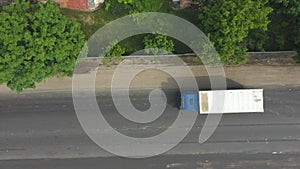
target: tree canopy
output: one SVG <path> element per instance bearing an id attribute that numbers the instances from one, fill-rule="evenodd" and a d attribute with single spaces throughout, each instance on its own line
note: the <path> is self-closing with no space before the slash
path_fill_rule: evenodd
<path id="1" fill-rule="evenodd" d="M 269 4 L 274 10 L 271 17 L 272 21 L 270 25 L 269 37 L 268 42 L 276 42 L 275 45 L 274 45 L 270 47 L 276 48 L 282 50 L 297 50 L 298 52 L 298 56 L 296 57 L 296 61 L 300 62 L 300 1 L 298 0 L 270 0 Z M 268 44 L 272 44 L 274 43 L 270 43 Z"/>
<path id="2" fill-rule="evenodd" d="M 300 1 L 298 0 L 270 0 L 270 2 L 271 6 L 275 9 L 276 13 L 281 13 L 285 14 L 298 15 L 300 14 Z"/>
<path id="3" fill-rule="evenodd" d="M 200 26 L 202 30 L 207 34 L 209 38 L 212 42 L 217 50 L 220 56 L 223 63 L 233 64 L 237 64 L 244 63 L 247 58 L 246 52 L 247 50 L 246 46 L 243 42 L 245 38 L 249 35 L 249 31 L 253 29 L 261 29 L 266 30 L 269 22 L 268 17 L 269 13 L 273 10 L 271 8 L 266 6 L 267 0 L 212 0 L 203 8 L 203 12 L 199 15 L 200 21 Z"/>
<path id="4" fill-rule="evenodd" d="M 6 83 L 9 88 L 20 92 L 24 89 L 29 88 L 34 88 L 36 82 L 40 82 L 46 78 L 60 76 L 71 76 L 73 72 L 73 68 L 77 58 L 85 41 L 84 36 L 80 28 L 80 24 L 69 19 L 61 14 L 59 8 L 54 5 L 52 0 L 45 4 L 31 4 L 26 1 L 21 1 L 13 5 L 4 6 L 0 14 L 0 84 Z"/>

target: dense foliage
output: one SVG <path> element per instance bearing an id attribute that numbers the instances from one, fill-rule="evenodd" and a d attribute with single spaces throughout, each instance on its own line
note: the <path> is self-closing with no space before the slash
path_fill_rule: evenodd
<path id="1" fill-rule="evenodd" d="M 165 35 L 159 34 L 151 34 L 149 35 L 148 35 L 144 38 L 145 52 L 149 54 L 152 54 L 156 55 L 161 54 L 169 54 L 173 52 L 174 50 L 174 44 L 172 40 L 168 39 L 169 38 Z"/>
<path id="2" fill-rule="evenodd" d="M 270 30 L 268 34 L 268 40 L 266 43 L 266 48 L 269 50 L 296 50 L 298 51 L 298 55 L 297 60 L 300 61 L 300 5 L 300 1 L 298 0 L 270 0 L 270 5 L 274 10 L 271 17 L 272 22 L 270 25 Z M 271 42 L 276 42 L 274 43 Z M 267 44 L 272 44 L 270 45 Z"/>
<path id="3" fill-rule="evenodd" d="M 277 51 L 292 50 L 296 50 L 300 53 L 300 13 L 300 0 L 269 0 L 268 6 L 273 8 L 272 14 L 271 12 L 270 17 L 271 22 L 268 26 L 268 31 L 264 32 L 265 31 L 255 30 L 251 31 L 250 35 L 247 39 L 247 43 L 249 50 L 256 51 Z M 298 54 L 297 60 L 300 61 L 300 58 Z"/>
<path id="4" fill-rule="evenodd" d="M 110 45 L 105 48 L 103 48 L 106 52 L 103 56 L 101 53 L 100 57 L 105 57 L 102 60 L 102 64 L 106 66 L 108 66 L 118 64 L 122 61 L 122 55 L 126 52 L 124 48 L 116 41 L 115 41 L 110 44 Z"/>
<path id="5" fill-rule="evenodd" d="M 0 12 L 0 80 L 0 84 L 6 83 L 9 88 L 20 92 L 24 89 L 29 88 L 34 88 L 36 82 L 40 82 L 46 78 L 58 76 L 71 76 L 73 72 L 73 68 L 75 64 L 78 55 L 84 43 L 84 36 L 80 28 L 80 24 L 72 21 L 61 14 L 59 8 L 55 6 L 51 1 L 45 4 L 31 4 L 25 1 L 15 3 L 15 5 L 10 5 L 3 7 L 3 11 Z"/>
<path id="6" fill-rule="evenodd" d="M 121 58 L 124 53 L 125 53 L 125 49 L 118 44 L 118 43 L 115 42 L 113 43 L 106 49 L 107 51 L 104 57 L 111 58 Z"/>
<path id="7" fill-rule="evenodd" d="M 276 13 L 288 14 L 296 16 L 299 15 L 300 11 L 300 1 L 298 0 L 270 0 L 270 4 L 275 10 L 276 8 Z"/>
<path id="8" fill-rule="evenodd" d="M 203 12 L 199 16 L 201 24 L 200 26 L 207 35 L 212 42 L 219 53 L 222 62 L 230 64 L 237 64 L 244 63 L 247 59 L 246 51 L 247 51 L 246 45 L 244 43 L 245 38 L 248 37 L 250 30 L 255 29 L 259 29 L 266 30 L 269 22 L 268 18 L 268 14 L 273 10 L 266 6 L 267 0 L 212 0 L 203 8 Z"/>

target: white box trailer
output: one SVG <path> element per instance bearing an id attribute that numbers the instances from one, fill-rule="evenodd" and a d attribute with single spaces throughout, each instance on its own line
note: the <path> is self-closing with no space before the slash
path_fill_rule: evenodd
<path id="1" fill-rule="evenodd" d="M 241 113 L 260 112 L 264 112 L 263 89 L 240 89 L 238 90 L 224 90 L 202 91 L 197 92 L 199 93 L 188 92 L 180 94 L 178 98 L 178 105 L 180 109 L 185 110 L 199 110 L 200 114 L 205 114 L 228 113 Z M 223 105 L 223 109 L 221 112 L 220 110 Z M 214 107 L 212 106 L 218 106 L 218 108 Z"/>

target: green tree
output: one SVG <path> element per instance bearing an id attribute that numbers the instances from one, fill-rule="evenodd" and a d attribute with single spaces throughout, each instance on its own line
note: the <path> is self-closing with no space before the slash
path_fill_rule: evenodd
<path id="1" fill-rule="evenodd" d="M 172 40 L 168 39 L 169 38 L 165 35 L 159 34 L 152 34 L 145 36 L 144 40 L 145 50 L 146 53 L 151 54 L 157 55 L 160 54 L 168 54 L 172 53 L 175 49 L 174 48 L 174 44 Z"/>
<path id="2" fill-rule="evenodd" d="M 249 35 L 249 31 L 253 29 L 259 29 L 266 30 L 269 22 L 268 17 L 269 13 L 273 10 L 271 8 L 266 6 L 267 0 L 211 0 L 203 9 L 202 13 L 199 16 L 201 25 L 200 26 L 203 31 L 207 34 L 209 38 L 212 42 L 219 53 L 222 62 L 229 64 L 238 64 L 246 62 L 247 58 L 246 52 L 247 50 L 246 46 L 244 42 L 245 38 Z"/>
<path id="3" fill-rule="evenodd" d="M 122 60 L 122 55 L 126 52 L 125 48 L 121 47 L 121 46 L 117 41 L 113 41 L 110 45 L 104 48 L 103 49 L 107 52 L 104 54 L 100 54 L 100 57 L 104 57 L 102 61 L 102 64 L 107 66 L 119 64 Z"/>
<path id="4" fill-rule="evenodd" d="M 300 63 L 300 18 L 298 17 L 297 16 L 296 23 L 294 29 L 295 29 L 294 32 L 295 36 L 294 38 L 295 44 L 295 48 L 298 54 L 298 55 L 294 57 L 296 58 L 294 58 L 297 63 Z"/>
<path id="5" fill-rule="evenodd" d="M 274 8 L 276 13 L 288 14 L 296 16 L 299 15 L 300 11 L 300 1 L 298 0 L 270 0 L 270 5 Z"/>
<path id="6" fill-rule="evenodd" d="M 3 11 L 0 12 L 0 78 L 0 84 L 6 83 L 9 88 L 18 92 L 22 92 L 25 88 L 34 88 L 36 82 L 40 82 L 45 78 L 61 76 L 71 76 L 73 72 L 73 68 L 77 58 L 85 41 L 84 36 L 80 28 L 80 24 L 70 20 L 61 14 L 59 8 L 54 5 L 52 0 L 45 4 L 40 3 L 36 4 L 31 4 L 26 1 L 20 1 L 14 5 L 10 5 L 3 7 Z"/>
<path id="7" fill-rule="evenodd" d="M 296 50 L 298 51 L 298 55 L 299 56 L 295 57 L 296 61 L 300 62 L 300 28 L 299 30 L 300 22 L 300 1 L 298 0 L 270 0 L 269 4 L 274 10 L 272 13 L 271 19 L 272 21 L 269 27 L 270 30 L 268 34 L 268 43 L 266 44 L 271 44 L 271 46 L 266 46 L 271 49 L 290 50 Z"/>
<path id="8" fill-rule="evenodd" d="M 114 58 L 121 59 L 122 55 L 126 52 L 124 48 L 120 46 L 117 42 L 113 42 L 108 48 L 107 46 L 107 51 L 104 57 L 109 58 Z"/>
<path id="9" fill-rule="evenodd" d="M 267 41 L 267 32 L 265 30 L 259 29 L 254 29 L 249 31 L 249 34 L 247 38 L 245 38 L 244 42 L 245 42 L 249 51 L 258 52 L 264 52 L 265 50 L 265 45 Z"/>

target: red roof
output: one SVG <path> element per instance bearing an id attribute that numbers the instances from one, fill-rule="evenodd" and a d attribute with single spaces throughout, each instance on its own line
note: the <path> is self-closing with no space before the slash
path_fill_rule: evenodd
<path id="1" fill-rule="evenodd" d="M 60 0 L 60 6 L 64 8 L 67 8 L 77 10 L 87 10 L 88 8 L 88 0 Z"/>

